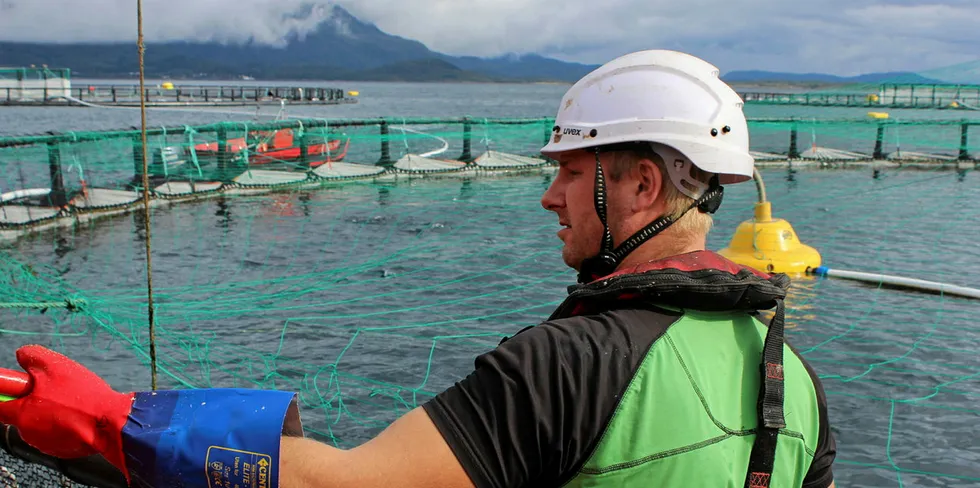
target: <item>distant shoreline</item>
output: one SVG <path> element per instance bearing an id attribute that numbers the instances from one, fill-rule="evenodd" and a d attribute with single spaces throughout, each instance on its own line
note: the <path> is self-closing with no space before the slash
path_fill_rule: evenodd
<path id="1" fill-rule="evenodd" d="M 391 83 L 424 84 L 481 84 L 504 85 L 562 85 L 571 86 L 574 82 L 558 80 L 444 80 L 440 79 L 422 80 L 355 79 L 351 80 L 337 79 L 250 79 L 246 80 L 226 77 L 198 78 L 157 76 L 146 77 L 147 82 L 168 81 L 176 83 L 191 84 L 200 83 L 213 84 L 220 83 L 230 85 L 252 85 L 264 83 L 273 83 L 278 84 L 289 83 L 297 85 L 312 84 Z M 736 89 L 810 89 L 815 90 L 867 85 L 878 85 L 846 82 L 816 82 L 769 80 L 765 81 L 731 81 L 725 82 Z M 71 81 L 81 83 L 87 82 L 96 83 L 138 84 L 138 78 L 105 76 L 106 77 L 88 77 L 80 76 Z"/>
<path id="2" fill-rule="evenodd" d="M 837 88 L 852 86 L 870 85 L 877 86 L 877 83 L 830 82 L 815 82 L 793 81 L 768 80 L 766 81 L 731 81 L 727 82 L 731 87 L 760 88 L 802 88 L 818 90 L 818 89 Z"/>

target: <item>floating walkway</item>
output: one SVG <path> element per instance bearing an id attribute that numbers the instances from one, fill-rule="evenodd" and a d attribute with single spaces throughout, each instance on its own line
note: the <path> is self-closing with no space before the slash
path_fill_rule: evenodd
<path id="1" fill-rule="evenodd" d="M 479 119 L 465 117 L 398 119 L 395 127 L 386 119 L 295 119 L 266 122 L 228 122 L 197 126 L 155 127 L 146 130 L 149 207 L 227 195 L 244 195 L 328 187 L 354 182 L 377 182 L 426 178 L 463 178 L 555 172 L 557 164 L 536 154 L 552 135 L 553 118 L 508 119 Z M 0 138 L 0 229 L 0 239 L 18 237 L 26 233 L 57 226 L 70 226 L 104 216 L 124 213 L 143 208 L 143 145 L 141 131 L 125 130 Z M 751 151 L 759 167 L 806 167 L 826 168 L 867 167 L 877 175 L 881 169 L 906 168 L 968 170 L 979 164 L 970 154 L 969 129 L 980 121 L 933 121 L 908 124 L 887 120 L 851 120 L 810 122 L 794 119 L 749 119 L 750 130 L 767 138 L 769 147 Z M 902 149 L 886 150 L 885 133 L 893 127 L 902 127 L 903 143 L 916 140 L 907 135 L 914 130 L 921 131 L 931 147 L 939 146 L 955 154 Z M 868 151 L 828 147 L 845 135 L 858 140 Z M 815 134 L 808 149 L 799 150 L 799 131 L 821 133 L 822 146 L 817 144 Z M 452 146 L 459 147 L 458 156 L 446 154 Z M 936 135 L 941 133 L 951 140 L 943 145 Z M 474 144 L 482 144 L 483 151 L 473 151 Z M 788 150 L 777 147 L 788 141 Z M 322 141 L 339 141 L 337 146 Z"/>
<path id="2" fill-rule="evenodd" d="M 899 100 L 887 102 L 881 101 L 879 97 L 870 97 L 865 93 L 831 93 L 827 94 L 813 93 L 804 93 L 800 94 L 773 92 L 739 92 L 746 105 L 778 105 L 801 106 L 840 107 L 876 109 L 916 109 L 939 110 L 977 110 L 980 105 L 980 99 L 975 97 L 963 100 Z"/>
<path id="3" fill-rule="evenodd" d="M 146 106 L 151 108 L 168 107 L 173 108 L 272 105 L 287 103 L 291 105 L 332 105 L 357 103 L 357 92 L 325 87 L 237 86 L 188 85 L 165 83 L 160 86 L 146 87 L 142 94 Z M 141 107 L 141 94 L 139 85 L 110 85 L 94 84 L 81 87 L 59 88 L 22 88 L 0 87 L 0 106 L 68 106 Z"/>
<path id="4" fill-rule="evenodd" d="M 746 104 L 789 105 L 868 108 L 950 110 L 980 110 L 980 85 L 893 83 L 884 83 L 874 86 L 856 85 L 844 86 L 838 91 L 809 92 L 797 93 L 775 92 L 743 91 L 738 93 Z"/>
<path id="5" fill-rule="evenodd" d="M 461 173 L 468 170 L 471 175 L 473 173 L 471 166 L 461 161 L 442 159 L 438 159 L 431 157 L 427 157 L 416 154 L 407 154 L 394 163 L 394 168 L 403 172 L 410 174 L 448 174 Z"/>
<path id="6" fill-rule="evenodd" d="M 168 201 L 205 199 L 220 195 L 253 194 L 285 189 L 315 188 L 346 181 L 388 181 L 403 178 L 420 178 L 441 176 L 472 177 L 480 173 L 499 173 L 526 172 L 530 170 L 554 170 L 557 166 L 547 160 L 494 151 L 483 153 L 470 163 L 407 155 L 393 165 L 386 166 L 341 162 L 328 163 L 305 172 L 255 169 L 248 169 L 226 181 L 168 181 L 151 186 L 150 192 L 150 208 L 166 204 Z M 13 202 L 0 204 L 0 240 L 12 239 L 28 233 L 59 226 L 69 226 L 98 217 L 126 213 L 143 207 L 143 193 L 140 189 L 128 190 L 89 188 L 85 192 L 74 195 L 62 206 L 56 206 L 50 193 L 17 199 Z"/>

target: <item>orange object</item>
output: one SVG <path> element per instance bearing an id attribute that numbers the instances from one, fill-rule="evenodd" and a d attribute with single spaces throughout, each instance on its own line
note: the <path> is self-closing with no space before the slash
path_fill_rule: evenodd
<path id="1" fill-rule="evenodd" d="M 292 130 L 288 129 L 276 131 L 273 137 L 273 148 L 277 149 L 288 148 L 293 145 L 293 135 Z"/>
<path id="2" fill-rule="evenodd" d="M 272 132 L 254 132 L 253 136 L 260 141 L 272 138 L 269 142 L 256 142 L 256 151 L 249 154 L 249 164 L 259 165 L 268 164 L 284 161 L 293 161 L 301 157 L 301 148 L 295 145 L 294 132 L 290 129 L 282 129 Z M 349 137 L 343 142 L 339 139 L 332 139 L 322 143 L 312 144 L 307 147 L 310 168 L 316 168 L 324 164 L 332 165 L 332 163 L 342 161 L 346 156 L 350 141 Z M 218 142 L 196 144 L 194 149 L 201 156 L 215 156 L 218 152 Z M 246 138 L 227 139 L 227 151 L 233 154 L 241 152 L 246 146 Z"/>

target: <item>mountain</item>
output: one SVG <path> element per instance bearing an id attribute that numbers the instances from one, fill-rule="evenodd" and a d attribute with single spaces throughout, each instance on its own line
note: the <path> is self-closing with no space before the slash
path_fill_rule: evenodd
<path id="1" fill-rule="evenodd" d="M 251 42 L 235 45 L 212 42 L 167 42 L 146 44 L 145 69 L 147 77 L 231 79 L 246 75 L 257 79 L 417 81 L 466 81 L 481 82 L 574 81 L 596 67 L 565 62 L 535 55 L 505 56 L 489 59 L 474 57 L 456 57 L 432 51 L 420 42 L 385 33 L 372 24 L 361 21 L 339 6 L 334 6 L 330 16 L 312 31 L 303 35 L 292 33 L 285 38 L 285 48 Z M 42 65 L 71 68 L 75 77 L 92 78 L 132 77 L 138 69 L 136 42 L 116 43 L 74 43 L 68 44 L 0 42 L 0 66 L 19 66 Z"/>
<path id="2" fill-rule="evenodd" d="M 730 83 L 767 82 L 827 83 L 843 84 L 858 83 L 876 84 L 883 83 L 943 83 L 943 81 L 927 77 L 911 72 L 895 72 L 871 73 L 848 77 L 819 73 L 793 73 L 750 70 L 745 71 L 732 71 L 723 75 L 722 79 Z"/>
<path id="3" fill-rule="evenodd" d="M 491 58 L 449 55 L 432 51 L 421 42 L 385 33 L 373 24 L 361 21 L 339 6 L 334 6 L 327 17 L 314 30 L 303 35 L 293 32 L 284 39 L 283 48 L 253 42 L 238 44 L 198 41 L 146 43 L 145 72 L 149 78 L 198 79 L 232 79 L 248 76 L 261 80 L 424 81 L 491 82 L 573 82 L 598 66 L 566 62 L 533 54 L 521 55 L 513 54 Z M 70 68 L 76 78 L 131 78 L 136 76 L 138 68 L 136 43 L 32 43 L 0 42 L 0 65 L 17 67 L 35 65 Z M 852 77 L 815 73 L 791 73 L 760 71 L 732 71 L 722 77 L 730 83 L 788 83 L 825 84 L 899 82 L 934 83 L 938 80 L 912 73 L 874 73 Z M 308 13 L 295 12 L 299 17 Z"/>

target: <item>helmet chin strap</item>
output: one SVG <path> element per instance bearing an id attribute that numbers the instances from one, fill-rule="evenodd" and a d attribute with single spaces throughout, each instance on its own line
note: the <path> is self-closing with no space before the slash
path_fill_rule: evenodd
<path id="1" fill-rule="evenodd" d="M 612 273 L 629 253 L 670 226 L 676 219 L 663 215 L 635 233 L 614 249 L 614 244 L 607 220 L 607 198 L 604 174 L 600 160 L 601 147 L 595 147 L 596 163 L 594 193 L 594 205 L 604 229 L 601 247 L 599 253 L 583 261 L 578 275 L 578 283 L 587 283 Z M 711 180 L 708 190 L 691 204 L 682 215 L 695 208 L 702 212 L 713 214 L 720 206 L 723 196 L 723 188 L 719 183 L 718 176 L 714 175 Z"/>

